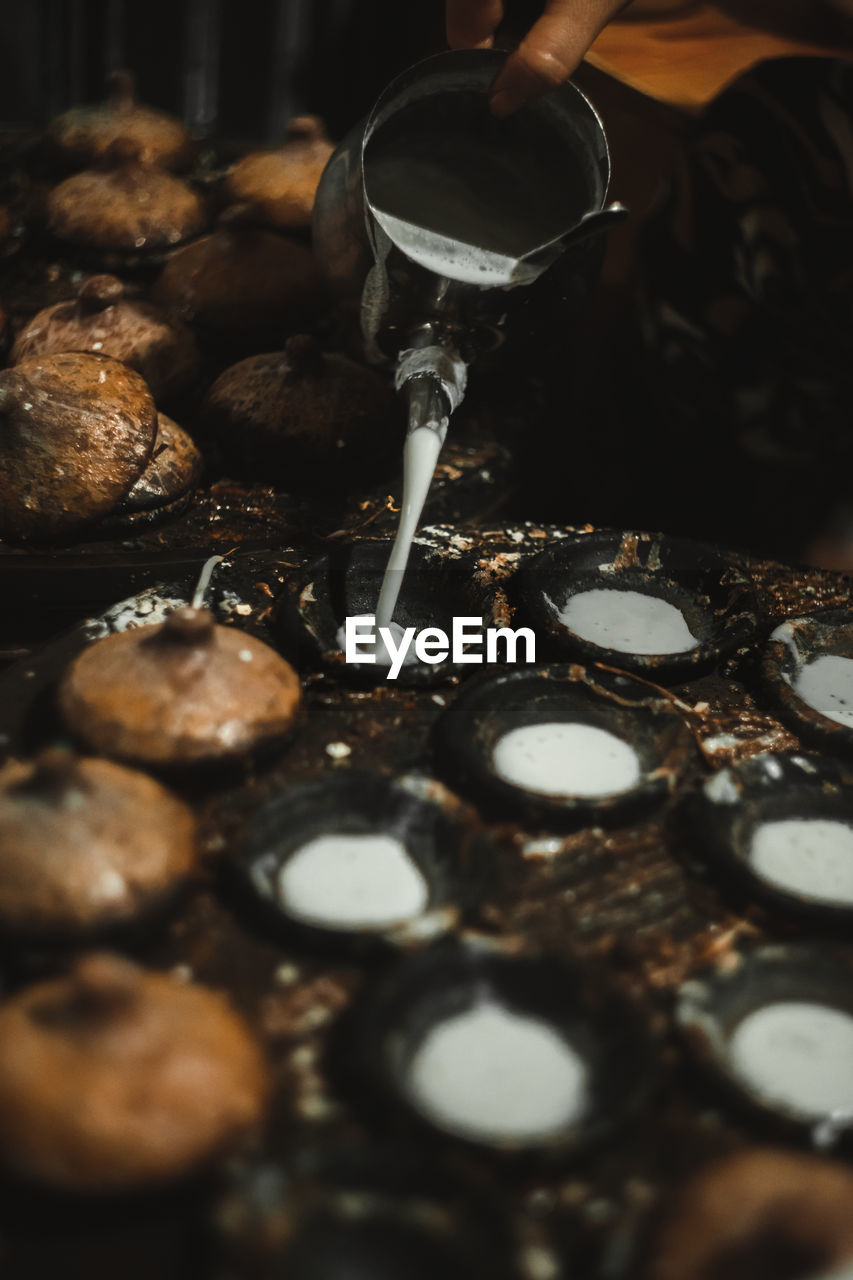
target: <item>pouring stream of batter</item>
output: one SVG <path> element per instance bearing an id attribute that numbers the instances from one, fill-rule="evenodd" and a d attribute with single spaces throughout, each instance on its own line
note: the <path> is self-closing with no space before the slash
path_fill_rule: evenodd
<path id="1" fill-rule="evenodd" d="M 376 627 L 390 627 L 398 601 L 413 542 L 447 431 L 449 416 L 464 395 L 466 366 L 442 347 L 425 345 L 403 353 L 398 364 L 396 382 L 398 389 L 405 389 L 409 400 L 409 420 L 404 452 L 403 494 L 399 524 L 391 554 L 383 578 L 376 610 Z"/>

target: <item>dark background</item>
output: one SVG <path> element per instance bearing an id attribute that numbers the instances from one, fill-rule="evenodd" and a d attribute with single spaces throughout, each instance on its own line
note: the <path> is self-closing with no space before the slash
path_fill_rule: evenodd
<path id="1" fill-rule="evenodd" d="M 443 0 L 211 0 L 0 0 L 0 119 L 9 124 L 42 124 L 69 106 L 101 99 L 108 72 L 125 66 L 136 74 L 140 100 L 182 116 L 197 131 L 238 139 L 279 140 L 291 116 L 308 112 L 323 115 L 334 138 L 367 112 L 392 76 L 417 60 L 446 47 Z M 497 43 L 511 46 L 543 10 L 541 0 L 505 0 L 506 17 Z"/>
<path id="2" fill-rule="evenodd" d="M 99 100 L 108 71 L 126 66 L 136 73 L 141 100 L 183 116 L 193 128 L 214 134 L 274 141 L 280 138 L 290 116 L 311 111 L 324 116 L 334 137 L 365 113 L 390 77 L 410 63 L 444 47 L 443 0 L 251 0 L 250 4 L 224 0 L 28 0 L 25 4 L 0 0 L 0 46 L 3 52 L 0 79 L 0 119 L 10 123 L 42 123 L 70 105 Z"/>

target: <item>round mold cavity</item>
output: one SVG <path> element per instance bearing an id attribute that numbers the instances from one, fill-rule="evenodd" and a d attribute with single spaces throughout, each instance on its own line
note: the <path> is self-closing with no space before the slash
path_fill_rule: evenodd
<path id="1" fill-rule="evenodd" d="M 853 777 L 836 762 L 824 757 L 785 753 L 766 753 L 738 762 L 707 779 L 698 793 L 686 802 L 685 817 L 693 843 L 703 850 L 711 867 L 721 869 L 745 898 L 757 899 L 782 912 L 817 922 L 847 926 L 853 921 Z"/>
<path id="2" fill-rule="evenodd" d="M 783 1127 L 809 1136 L 814 1146 L 828 1148 L 849 1137 L 853 1124 L 853 967 L 847 954 L 829 947 L 793 945 L 757 948 L 726 959 L 716 970 L 683 984 L 678 996 L 677 1020 L 698 1060 L 738 1103 Z"/>
<path id="3" fill-rule="evenodd" d="M 388 678 L 389 668 L 379 663 L 346 663 L 339 636 L 347 618 L 374 614 L 391 547 L 391 541 L 360 541 L 336 548 L 310 566 L 300 585 L 284 600 L 279 617 L 287 650 L 301 651 L 308 662 L 318 663 L 352 680 L 380 684 Z M 504 595 L 492 586 L 475 580 L 470 562 L 427 545 L 414 542 L 393 622 L 417 632 L 433 626 L 452 636 L 454 618 L 481 618 L 483 628 L 507 626 L 510 622 Z M 448 659 L 438 663 L 404 663 L 395 681 L 400 685 L 421 685 L 444 682 L 452 675 L 472 672 L 477 666 L 467 663 L 455 663 Z"/>
<path id="4" fill-rule="evenodd" d="M 806 739 L 827 750 L 848 754 L 853 753 L 853 610 L 831 609 L 786 620 L 771 632 L 762 656 L 761 673 L 765 687 L 787 722 Z"/>
<path id="5" fill-rule="evenodd" d="M 314 945 L 361 949 L 378 946 L 417 947 L 455 928 L 482 886 L 490 844 L 475 815 L 439 783 L 416 774 L 393 779 L 377 774 L 345 772 L 287 789 L 255 810 L 249 818 L 233 865 L 241 883 L 270 931 Z"/>
<path id="6" fill-rule="evenodd" d="M 656 1053 L 645 1013 L 603 975 L 560 959 L 537 956 L 509 956 L 482 942 L 446 940 L 402 963 L 366 995 L 350 1015 L 353 1056 L 348 1061 L 358 1077 L 362 1096 L 372 1097 L 379 1112 L 387 1115 L 389 1102 L 420 1129 L 482 1149 L 545 1157 L 573 1153 L 608 1137 L 644 1106 L 655 1077 Z"/>
<path id="7" fill-rule="evenodd" d="M 522 613 L 557 657 L 574 657 L 609 664 L 661 683 L 686 681 L 714 668 L 720 660 L 747 642 L 757 626 L 757 604 L 751 580 L 731 558 L 710 546 L 656 534 L 601 530 L 560 540 L 532 559 L 519 573 L 518 594 Z"/>
<path id="8" fill-rule="evenodd" d="M 656 807 L 674 790 L 693 749 L 692 735 L 667 698 L 627 674 L 563 663 L 516 669 L 466 686 L 436 725 L 436 760 L 451 786 L 473 795 L 489 814 L 518 816 L 555 825 L 582 825 L 587 822 L 619 824 Z M 508 780 L 511 776 L 530 776 L 529 786 Z M 515 747 L 522 766 L 517 774 L 512 767 Z"/>

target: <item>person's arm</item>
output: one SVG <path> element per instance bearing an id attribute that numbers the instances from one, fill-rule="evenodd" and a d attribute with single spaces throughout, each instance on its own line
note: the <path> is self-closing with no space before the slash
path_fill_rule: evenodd
<path id="1" fill-rule="evenodd" d="M 626 5 L 627 0 L 547 0 L 542 17 L 535 23 L 516 51 L 512 53 L 496 79 L 491 91 L 491 109 L 496 116 L 504 117 L 561 83 L 571 75 L 598 34 L 613 15 Z M 452 48 L 488 47 L 503 15 L 503 0 L 446 0 L 447 38 Z"/>

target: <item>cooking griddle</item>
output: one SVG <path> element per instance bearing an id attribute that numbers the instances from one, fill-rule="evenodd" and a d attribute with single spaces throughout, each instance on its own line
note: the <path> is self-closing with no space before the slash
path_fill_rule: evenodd
<path id="1" fill-rule="evenodd" d="M 755 660 L 770 630 L 786 617 L 848 604 L 851 583 L 843 575 L 738 557 L 738 565 L 753 584 L 758 625 L 752 639 L 708 675 L 652 693 L 667 700 L 689 729 L 694 744 L 673 791 L 656 810 L 623 826 L 584 825 L 568 832 L 514 820 L 464 802 L 471 823 L 484 826 L 496 853 L 480 894 L 466 909 L 459 932 L 509 954 L 532 952 L 584 967 L 593 984 L 618 988 L 650 1029 L 657 1063 L 648 1105 L 597 1146 L 566 1159 L 509 1159 L 413 1125 L 366 1081 L 357 1046 L 372 991 L 411 958 L 402 947 L 356 955 L 275 935 L 235 889 L 232 862 L 257 808 L 289 787 L 355 770 L 388 776 L 421 775 L 454 786 L 435 754 L 437 725 L 460 690 L 460 677 L 413 689 L 386 682 L 369 688 L 317 666 L 304 667 L 305 723 L 280 757 L 240 769 L 211 789 L 197 779 L 177 785 L 201 817 L 206 874 L 175 916 L 147 936 L 121 944 L 144 962 L 226 991 L 268 1045 L 276 1080 L 275 1104 L 261 1148 L 183 1187 L 109 1203 L 82 1203 L 9 1183 L 0 1197 L 0 1243 L 6 1275 L 141 1276 L 273 1276 L 284 1241 L 335 1195 L 385 1198 L 402 1213 L 415 1200 L 437 1206 L 460 1235 L 500 1239 L 509 1273 L 525 1277 L 635 1274 L 649 1221 L 684 1177 L 717 1154 L 768 1141 L 795 1142 L 783 1128 L 742 1109 L 699 1068 L 674 1028 L 675 994 L 687 977 L 759 943 L 813 940 L 809 927 L 735 894 L 700 858 L 679 817 L 685 800 L 712 772 L 761 752 L 808 749 L 778 716 Z M 168 602 L 191 598 L 197 566 L 182 564 L 157 584 L 53 640 L 0 674 L 0 743 L 5 754 L 28 753 L 66 735 L 53 710 L 54 684 L 73 654 L 113 628 L 146 623 Z M 236 553 L 217 568 L 207 600 L 220 621 L 281 645 L 280 605 L 317 552 L 305 544 L 278 551 Z M 435 525 L 420 536 L 435 551 L 473 556 L 479 574 L 511 594 L 515 571 L 546 545 L 582 530 L 482 524 L 477 530 Z M 6 951 L 5 989 L 64 967 L 61 953 Z M 853 955 L 837 938 L 846 963 Z"/>

